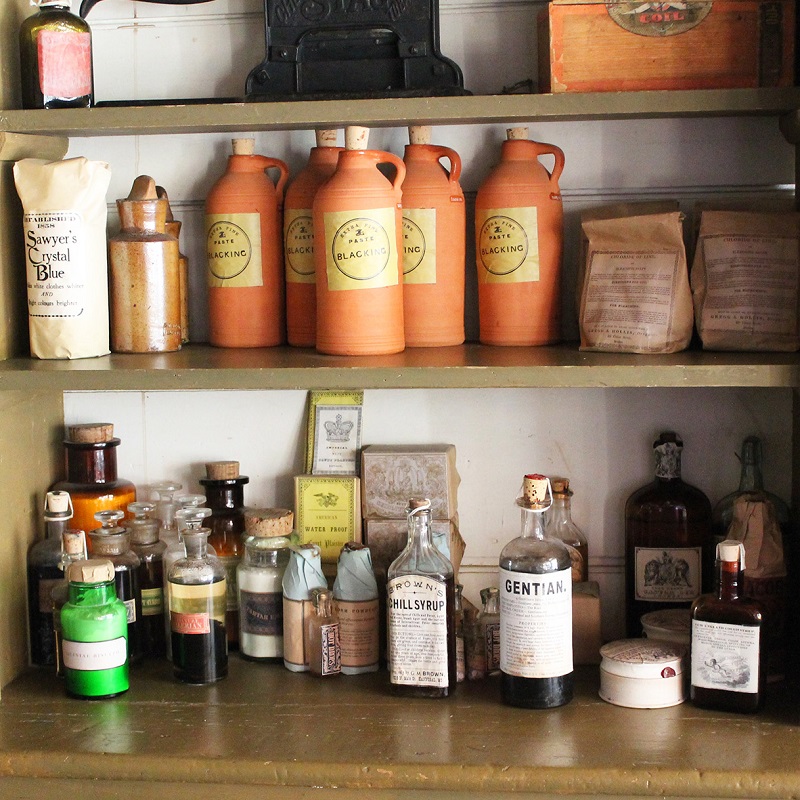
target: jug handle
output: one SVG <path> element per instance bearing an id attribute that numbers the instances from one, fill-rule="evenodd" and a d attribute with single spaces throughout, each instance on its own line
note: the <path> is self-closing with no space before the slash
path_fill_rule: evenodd
<path id="1" fill-rule="evenodd" d="M 451 184 L 457 183 L 460 177 L 462 165 L 460 157 L 456 151 L 448 147 L 442 146 L 431 146 L 436 154 L 438 159 L 447 158 L 450 164 L 450 168 L 448 171 L 448 179 Z"/>
<path id="2" fill-rule="evenodd" d="M 399 198 L 401 194 L 401 186 L 405 177 L 406 169 L 404 161 L 399 157 L 389 152 L 374 150 L 363 151 L 371 157 L 376 166 L 379 164 L 390 164 L 395 167 L 396 173 L 392 181 L 392 186 L 395 193 Z"/>
<path id="3" fill-rule="evenodd" d="M 282 207 L 284 196 L 284 191 L 289 175 L 289 169 L 287 164 L 283 161 L 279 159 L 263 156 L 259 156 L 259 162 L 265 172 L 269 169 L 278 169 L 279 175 L 275 184 L 278 206 Z"/>
<path id="4" fill-rule="evenodd" d="M 537 158 L 542 155 L 550 155 L 554 156 L 555 161 L 553 169 L 550 175 L 551 182 L 557 184 L 565 166 L 565 159 L 563 151 L 557 146 L 550 144 L 531 141 L 530 144 Z"/>

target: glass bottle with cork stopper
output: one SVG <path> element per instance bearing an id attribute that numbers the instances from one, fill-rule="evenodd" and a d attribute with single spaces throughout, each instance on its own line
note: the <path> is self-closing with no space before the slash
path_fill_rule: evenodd
<path id="1" fill-rule="evenodd" d="M 114 565 L 116 592 L 118 599 L 123 602 L 127 610 L 128 628 L 128 659 L 130 664 L 136 663 L 144 657 L 144 637 L 142 620 L 141 593 L 139 585 L 139 575 L 140 559 L 130 547 L 130 533 L 119 524 L 125 515 L 122 510 L 107 510 L 96 513 L 94 518 L 101 524 L 100 528 L 90 531 L 89 538 L 92 544 L 92 552 L 95 557 L 110 560 Z"/>
<path id="2" fill-rule="evenodd" d="M 66 479 L 56 482 L 50 489 L 69 492 L 73 507 L 72 528 L 89 531 L 96 527 L 94 513 L 104 510 L 123 509 L 136 500 L 136 488 L 132 482 L 117 476 L 117 449 L 121 440 L 114 436 L 114 425 L 109 423 L 72 424 L 66 428 L 67 437 L 64 441 Z"/>
<path id="3" fill-rule="evenodd" d="M 546 530 L 548 534 L 563 541 L 569 548 L 572 561 L 572 578 L 573 584 L 588 581 L 588 544 L 585 536 L 571 518 L 571 498 L 574 494 L 570 488 L 569 478 L 553 477 L 551 483 L 553 503 L 547 515 Z"/>
<path id="4" fill-rule="evenodd" d="M 87 554 L 86 533 L 81 530 L 66 529 L 62 534 L 62 550 L 60 566 L 63 574 L 61 580 L 51 588 L 50 596 L 56 669 L 56 674 L 63 677 L 64 671 L 62 645 L 61 612 L 69 597 L 69 582 L 67 578 L 69 567 L 74 562 L 87 560 Z"/>
<path id="5" fill-rule="evenodd" d="M 155 494 L 155 515 L 160 524 L 159 537 L 168 546 L 179 539 L 175 519 L 175 512 L 180 506 L 173 495 L 183 487 L 180 483 L 166 480 L 153 483 L 150 488 Z"/>
<path id="6" fill-rule="evenodd" d="M 249 509 L 245 511 L 245 554 L 237 569 L 237 583 L 239 595 L 239 619 L 240 625 L 239 646 L 240 654 L 245 658 L 262 661 L 279 662 L 283 656 L 283 611 L 282 580 L 289 558 L 290 539 L 293 523 L 293 512 L 287 509 Z"/>
<path id="7" fill-rule="evenodd" d="M 334 608 L 332 592 L 326 588 L 317 588 L 311 591 L 313 612 L 306 621 L 306 639 L 308 643 L 309 661 L 309 672 L 313 675 L 323 677 L 341 674 L 340 624 Z"/>
<path id="8" fill-rule="evenodd" d="M 545 527 L 545 514 L 552 502 L 549 478 L 538 474 L 524 475 L 522 493 L 517 503 L 521 509 L 521 534 L 504 547 L 500 555 L 500 659 L 502 700 L 509 705 L 525 708 L 551 708 L 567 704 L 573 696 L 572 624 L 572 563 L 569 551 L 563 542 L 547 534 Z"/>
<path id="9" fill-rule="evenodd" d="M 37 542 L 29 550 L 27 562 L 29 627 L 31 663 L 41 666 L 54 666 L 56 661 L 51 594 L 53 587 L 63 581 L 62 550 L 62 535 L 73 513 L 69 493 L 56 491 L 46 493 L 43 515 L 46 535 L 44 539 Z"/>
<path id="10" fill-rule="evenodd" d="M 239 620 L 238 595 L 236 579 L 236 570 L 244 553 L 243 534 L 245 528 L 244 505 L 244 486 L 250 481 L 246 475 L 240 475 L 239 461 L 217 461 L 206 463 L 206 477 L 199 480 L 205 491 L 207 504 L 212 512 L 207 524 L 211 532 L 208 542 L 225 568 L 228 592 L 226 622 L 229 649 L 238 648 Z"/>

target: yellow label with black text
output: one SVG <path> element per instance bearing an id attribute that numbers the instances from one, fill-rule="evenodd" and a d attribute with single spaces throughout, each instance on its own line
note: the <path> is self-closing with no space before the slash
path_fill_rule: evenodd
<path id="1" fill-rule="evenodd" d="M 476 209 L 478 281 L 483 284 L 532 282 L 539 281 L 539 258 L 537 216 L 537 208 L 533 206 L 501 209 Z"/>
<path id="2" fill-rule="evenodd" d="M 436 284 L 436 208 L 420 208 L 418 209 L 403 209 L 402 223 L 403 271 L 403 281 L 407 284 Z"/>
<path id="3" fill-rule="evenodd" d="M 314 239 L 312 213 L 310 209 L 286 209 L 284 216 L 285 266 L 286 282 L 315 284 Z"/>
<path id="4" fill-rule="evenodd" d="M 261 250 L 261 222 L 259 213 L 234 213 L 230 214 L 206 214 L 205 219 L 207 247 L 208 281 L 209 287 L 220 288 L 254 287 L 263 285 Z"/>
<path id="5" fill-rule="evenodd" d="M 394 207 L 357 211 L 328 212 L 324 214 L 326 253 L 326 271 L 329 290 L 333 291 L 381 288 L 395 285 L 399 283 L 396 220 L 396 211 Z"/>

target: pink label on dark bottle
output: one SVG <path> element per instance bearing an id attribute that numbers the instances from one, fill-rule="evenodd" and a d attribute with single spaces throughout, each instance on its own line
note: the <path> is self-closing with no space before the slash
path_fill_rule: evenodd
<path id="1" fill-rule="evenodd" d="M 41 30 L 37 38 L 40 87 L 44 98 L 76 98 L 88 95 L 92 92 L 91 34 L 78 32 Z"/>

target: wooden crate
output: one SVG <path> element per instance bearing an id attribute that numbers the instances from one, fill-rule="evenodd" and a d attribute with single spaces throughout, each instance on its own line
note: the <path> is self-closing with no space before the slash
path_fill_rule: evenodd
<path id="1" fill-rule="evenodd" d="M 540 90 L 544 92 L 591 92 L 676 89 L 783 87 L 794 85 L 795 7 L 793 0 L 674 0 L 670 2 L 606 2 L 602 0 L 552 0 L 539 17 L 539 48 Z"/>

